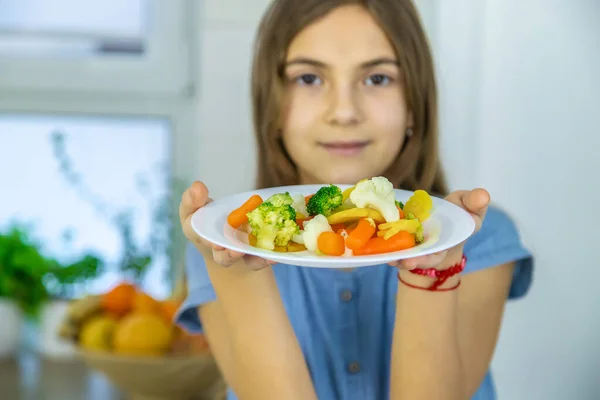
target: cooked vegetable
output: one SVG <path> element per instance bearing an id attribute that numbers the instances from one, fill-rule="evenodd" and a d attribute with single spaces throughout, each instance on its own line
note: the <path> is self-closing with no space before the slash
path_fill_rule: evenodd
<path id="1" fill-rule="evenodd" d="M 275 246 L 286 246 L 293 236 L 300 231 L 295 219 L 296 215 L 295 211 L 291 205 L 286 205 L 276 206 L 269 202 L 264 202 L 248 214 L 248 221 L 251 228 L 251 232 L 257 239 L 256 247 L 274 251 Z"/>
<path id="2" fill-rule="evenodd" d="M 405 231 L 401 231 L 387 240 L 380 237 L 371 238 L 364 247 L 352 251 L 355 256 L 363 255 L 369 255 L 393 252 L 403 250 L 416 246 L 415 236 Z"/>
<path id="3" fill-rule="evenodd" d="M 371 208 L 380 212 L 384 218 L 386 222 L 390 222 L 397 221 L 400 217 L 398 209 L 396 205 L 394 190 L 393 186 L 389 180 L 384 177 L 376 177 L 358 183 L 350 195 L 351 202 L 360 208 Z"/>
<path id="4" fill-rule="evenodd" d="M 278 252 L 294 252 L 303 251 L 307 248 L 302 244 L 296 243 L 290 240 L 286 246 L 281 246 L 275 245 L 273 251 Z M 257 238 L 251 232 L 248 236 L 248 241 L 251 246 L 257 246 Z"/>
<path id="5" fill-rule="evenodd" d="M 353 208 L 337 212 L 328 217 L 327 219 L 330 224 L 347 223 L 351 223 L 359 220 L 362 218 L 370 218 L 377 222 L 385 222 L 384 218 L 379 211 L 373 209 L 365 208 Z"/>
<path id="6" fill-rule="evenodd" d="M 422 222 L 428 219 L 431 211 L 433 207 L 433 200 L 427 192 L 423 190 L 416 190 L 413 194 L 409 199 L 403 209 L 405 214 L 412 214 Z"/>
<path id="7" fill-rule="evenodd" d="M 284 193 L 279 193 L 275 194 L 268 198 L 265 202 L 271 203 L 272 204 L 277 207 L 287 205 L 292 205 L 294 204 L 294 200 L 290 194 L 289 195 L 289 191 Z"/>
<path id="8" fill-rule="evenodd" d="M 293 200 L 292 207 L 295 209 L 296 213 L 297 219 L 303 218 L 307 218 L 308 216 L 308 212 L 306 208 L 306 206 L 305 197 L 300 193 L 295 193 L 290 196 Z"/>
<path id="9" fill-rule="evenodd" d="M 373 237 L 377 228 L 375 223 L 372 219 L 368 218 L 363 218 L 358 221 L 356 228 L 351 231 L 346 239 L 346 246 L 352 250 L 359 249 L 365 246 L 369 240 Z"/>
<path id="10" fill-rule="evenodd" d="M 396 205 L 398 209 L 399 213 L 399 218 L 401 219 L 405 218 L 405 215 L 403 209 L 404 208 L 404 204 L 402 202 L 396 201 Z"/>
<path id="11" fill-rule="evenodd" d="M 229 225 L 237 229 L 243 224 L 248 221 L 247 214 L 259 206 L 263 203 L 261 196 L 257 195 L 253 195 L 243 204 L 238 208 L 232 211 L 228 216 L 227 220 Z"/>
<path id="12" fill-rule="evenodd" d="M 412 234 L 416 234 L 420 228 L 422 231 L 422 226 L 419 220 L 415 218 L 416 219 L 403 219 L 393 222 L 383 224 L 379 225 L 379 230 L 376 236 L 382 237 L 387 240 L 396 234 L 401 231 L 405 231 Z"/>
<path id="13" fill-rule="evenodd" d="M 319 214 L 312 219 L 305 222 L 304 227 L 303 236 L 304 244 L 308 250 L 312 251 L 316 251 L 318 248 L 318 237 L 322 232 L 333 231 L 325 216 Z"/>
<path id="14" fill-rule="evenodd" d="M 337 186 L 332 184 L 327 186 L 322 187 L 309 199 L 306 207 L 309 215 L 317 215 L 321 214 L 327 217 L 332 214 L 334 210 L 341 206 L 343 201 L 343 195 L 341 189 Z"/>
<path id="15" fill-rule="evenodd" d="M 423 225 L 420 223 L 415 233 L 415 238 L 417 243 L 422 243 L 424 240 L 424 232 Z M 408 213 L 406 217 L 407 220 L 418 220 L 413 214 L 409 213 Z"/>
<path id="16" fill-rule="evenodd" d="M 342 256 L 345 252 L 345 246 L 344 237 L 340 234 L 336 233 L 332 231 L 326 231 L 319 234 L 317 242 L 319 251 L 326 255 L 335 256 Z"/>

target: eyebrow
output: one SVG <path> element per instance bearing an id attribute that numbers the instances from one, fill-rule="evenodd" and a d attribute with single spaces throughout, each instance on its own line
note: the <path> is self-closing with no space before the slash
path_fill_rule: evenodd
<path id="1" fill-rule="evenodd" d="M 303 57 L 298 57 L 290 60 L 285 63 L 285 67 L 296 65 L 309 65 L 321 68 L 326 68 L 329 66 L 327 64 L 320 61 L 309 58 Z M 366 69 L 385 64 L 390 64 L 395 66 L 399 66 L 399 62 L 395 59 L 387 57 L 380 57 L 360 64 L 361 69 Z"/>

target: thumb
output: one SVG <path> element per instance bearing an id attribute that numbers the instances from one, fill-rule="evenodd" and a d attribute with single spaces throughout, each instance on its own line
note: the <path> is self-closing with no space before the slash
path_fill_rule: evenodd
<path id="1" fill-rule="evenodd" d="M 196 181 L 185 191 L 182 197 L 179 209 L 179 215 L 182 222 L 187 220 L 194 212 L 209 202 L 208 195 L 208 189 L 202 182 Z"/>

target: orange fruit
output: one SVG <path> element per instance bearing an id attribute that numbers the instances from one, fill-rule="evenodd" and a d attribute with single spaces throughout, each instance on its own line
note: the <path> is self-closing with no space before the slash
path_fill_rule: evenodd
<path id="1" fill-rule="evenodd" d="M 173 338 L 173 333 L 170 325 L 165 322 L 162 316 L 151 314 L 134 312 L 124 317 L 119 323 L 114 333 L 113 347 L 115 352 L 121 354 L 139 356 L 160 356 L 166 353 L 170 348 Z"/>
<path id="2" fill-rule="evenodd" d="M 136 293 L 136 287 L 132 284 L 125 282 L 123 282 L 116 285 L 109 291 L 102 295 L 101 302 L 102 308 L 109 313 L 116 316 L 122 316 L 131 311 L 133 299 Z"/>
<path id="3" fill-rule="evenodd" d="M 161 313 L 161 304 L 155 299 L 147 293 L 141 291 L 137 291 L 134 296 L 132 302 L 132 311 L 142 313 L 157 314 Z"/>
<path id="4" fill-rule="evenodd" d="M 181 303 L 178 301 L 172 299 L 168 299 L 161 302 L 161 308 L 162 314 L 167 321 L 167 322 L 171 323 L 173 320 L 175 315 L 179 308 Z"/>

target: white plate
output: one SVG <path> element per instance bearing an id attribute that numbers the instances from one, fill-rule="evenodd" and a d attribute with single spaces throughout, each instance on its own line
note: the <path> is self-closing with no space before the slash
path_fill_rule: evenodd
<path id="1" fill-rule="evenodd" d="M 431 216 L 423 223 L 425 242 L 413 248 L 392 253 L 358 256 L 321 256 L 309 251 L 282 253 L 257 248 L 248 244 L 248 236 L 245 231 L 234 229 L 227 223 L 227 217 L 230 212 L 240 206 L 253 194 L 258 194 L 265 200 L 273 194 L 285 192 L 296 193 L 301 193 L 306 196 L 315 192 L 324 185 L 298 185 L 256 190 L 237 194 L 222 199 L 216 200 L 196 211 L 191 220 L 192 227 L 198 235 L 213 243 L 236 251 L 258 256 L 280 263 L 306 267 L 329 268 L 351 268 L 377 265 L 408 258 L 430 254 L 445 250 L 457 245 L 469 238 L 474 231 L 475 225 L 473 218 L 464 210 L 454 204 L 433 196 L 434 209 Z M 396 199 L 405 203 L 414 192 L 395 189 Z M 351 185 L 337 185 L 343 190 Z"/>

